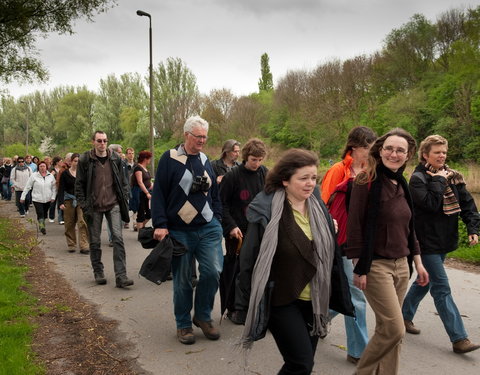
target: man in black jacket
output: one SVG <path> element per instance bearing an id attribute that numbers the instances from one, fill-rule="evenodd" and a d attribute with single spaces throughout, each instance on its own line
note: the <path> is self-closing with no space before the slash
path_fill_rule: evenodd
<path id="1" fill-rule="evenodd" d="M 480 224 L 480 217 L 474 201 L 467 189 L 461 174 L 449 168 L 445 163 L 448 147 L 448 141 L 440 135 L 430 135 L 422 142 L 419 149 L 419 159 L 420 163 L 416 168 L 410 180 L 410 189 L 414 205 L 415 227 L 417 238 L 420 244 L 422 261 L 429 275 L 430 282 L 425 286 L 420 286 L 414 281 L 404 301 L 402 309 L 406 331 L 412 334 L 419 334 L 420 330 L 413 325 L 413 318 L 420 302 L 429 291 L 433 297 L 437 311 L 443 323 L 452 344 L 454 353 L 466 353 L 480 348 L 480 345 L 473 344 L 469 339 L 460 314 L 451 294 L 448 278 L 444 266 L 444 261 L 447 253 L 455 250 L 458 246 L 458 215 L 462 218 L 467 228 L 470 245 L 478 244 L 478 235 Z"/>
<path id="2" fill-rule="evenodd" d="M 101 258 L 102 253 L 100 240 L 103 216 L 105 216 L 112 235 L 113 245 L 113 261 L 117 287 L 122 288 L 133 285 L 133 281 L 126 276 L 126 260 L 124 244 L 122 234 L 122 220 L 129 223 L 128 206 L 128 183 L 122 168 L 122 161 L 119 155 L 115 152 L 107 149 L 107 135 L 102 131 L 96 131 L 92 137 L 93 149 L 83 153 L 79 159 L 75 189 L 75 193 L 78 203 L 82 209 L 88 227 L 90 247 L 90 257 L 94 273 L 95 282 L 100 285 L 104 285 L 107 281 L 104 274 L 104 268 Z"/>

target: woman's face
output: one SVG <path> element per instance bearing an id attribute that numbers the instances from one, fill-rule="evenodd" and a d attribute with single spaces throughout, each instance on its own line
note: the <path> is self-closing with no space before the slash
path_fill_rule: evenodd
<path id="1" fill-rule="evenodd" d="M 39 171 L 41 174 L 45 174 L 47 171 L 47 167 L 45 163 L 41 163 L 38 167 Z"/>
<path id="2" fill-rule="evenodd" d="M 436 169 L 440 169 L 445 163 L 447 155 L 447 146 L 445 145 L 432 145 L 429 153 L 424 153 L 423 156 L 427 163 L 429 163 L 432 167 Z"/>
<path id="3" fill-rule="evenodd" d="M 297 169 L 288 181 L 283 181 L 287 196 L 290 200 L 299 201 L 304 201 L 309 198 L 311 194 L 312 194 L 317 182 L 317 167 L 314 165 L 310 166 L 307 166 Z"/>
<path id="4" fill-rule="evenodd" d="M 362 147 L 354 147 L 353 146 L 351 155 L 354 160 L 358 162 L 365 163 L 368 159 L 369 152 L 371 147 L 372 147 L 373 143 L 370 144 L 370 145 Z"/>
<path id="5" fill-rule="evenodd" d="M 77 157 L 71 160 L 71 165 L 69 166 L 76 168 L 78 164 L 78 160 L 79 158 Z"/>
<path id="6" fill-rule="evenodd" d="M 406 139 L 399 136 L 394 135 L 385 139 L 383 145 L 380 149 L 380 155 L 384 166 L 395 172 L 399 169 L 406 163 L 408 154 L 408 143 Z"/>

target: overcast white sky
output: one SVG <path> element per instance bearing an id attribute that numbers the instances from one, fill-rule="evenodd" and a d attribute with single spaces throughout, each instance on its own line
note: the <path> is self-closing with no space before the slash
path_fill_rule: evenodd
<path id="1" fill-rule="evenodd" d="M 38 90 L 47 90 L 60 85 L 85 85 L 92 90 L 97 90 L 99 80 L 112 73 L 118 77 L 123 73 L 136 72 L 147 76 L 149 59 L 148 30 L 148 18 L 136 16 L 136 10 L 140 9 L 152 14 L 153 43 L 153 66 L 169 57 L 180 57 L 196 76 L 199 89 L 204 94 L 215 88 L 228 88 L 239 96 L 257 91 L 260 74 L 260 56 L 267 51 L 274 82 L 290 70 L 309 69 L 334 58 L 344 59 L 379 50 L 385 37 L 393 28 L 397 28 L 408 21 L 413 14 L 421 13 L 433 22 L 440 13 L 453 8 L 479 6 L 479 0 L 228 0 L 118 0 L 118 6 L 106 13 L 96 16 L 93 23 L 78 22 L 75 28 L 76 34 L 63 36 L 53 35 L 39 42 L 40 56 L 50 71 L 50 81 L 46 84 L 20 86 L 13 84 L 6 87 L 11 95 L 17 97 Z"/>

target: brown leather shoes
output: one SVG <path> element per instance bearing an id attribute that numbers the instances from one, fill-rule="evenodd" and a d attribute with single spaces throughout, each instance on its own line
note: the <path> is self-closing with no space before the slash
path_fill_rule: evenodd
<path id="1" fill-rule="evenodd" d="M 212 323 L 214 321 L 201 321 L 197 319 L 194 316 L 193 320 L 193 324 L 201 329 L 206 337 L 211 340 L 217 340 L 220 338 L 220 334 L 217 328 L 214 327 Z"/>
<path id="2" fill-rule="evenodd" d="M 453 351 L 458 354 L 468 353 L 469 352 L 476 350 L 480 348 L 480 345 L 474 344 L 467 338 L 463 339 L 453 343 Z"/>
<path id="3" fill-rule="evenodd" d="M 177 337 L 180 343 L 187 345 L 190 345 L 195 343 L 195 336 L 194 336 L 192 327 L 188 327 L 188 328 L 177 329 Z"/>
<path id="4" fill-rule="evenodd" d="M 415 327 L 413 321 L 404 320 L 404 323 L 406 331 L 407 332 L 411 334 L 420 334 L 421 330 Z"/>
<path id="5" fill-rule="evenodd" d="M 354 357 L 348 354 L 347 355 L 347 361 L 356 365 L 360 359 L 361 358 Z"/>

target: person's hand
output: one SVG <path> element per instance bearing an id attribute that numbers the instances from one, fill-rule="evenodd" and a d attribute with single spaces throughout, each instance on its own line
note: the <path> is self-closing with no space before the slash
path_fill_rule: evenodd
<path id="1" fill-rule="evenodd" d="M 421 286 L 426 286 L 429 282 L 429 277 L 428 273 L 424 267 L 423 264 L 419 264 L 417 265 L 416 266 L 416 270 L 418 275 L 416 281 L 417 284 Z"/>
<path id="2" fill-rule="evenodd" d="M 20 203 L 23 204 L 25 203 L 25 200 L 20 200 Z"/>
<path id="3" fill-rule="evenodd" d="M 434 176 L 440 176 L 445 178 L 446 179 L 448 178 L 451 173 L 452 172 L 449 172 L 444 169 L 441 169 L 434 173 L 430 171 L 427 171 L 426 173 L 433 177 Z"/>
<path id="4" fill-rule="evenodd" d="M 62 204 L 58 207 L 62 210 L 66 209 L 65 208 L 65 205 L 63 204 Z"/>
<path id="5" fill-rule="evenodd" d="M 229 233 L 230 237 L 238 239 L 243 238 L 243 234 L 239 228 L 238 227 L 234 227 Z"/>
<path id="6" fill-rule="evenodd" d="M 153 235 L 154 239 L 159 240 L 157 241 L 162 241 L 169 233 L 168 229 L 164 228 L 156 228 Z"/>
<path id="7" fill-rule="evenodd" d="M 146 194 L 147 199 L 149 199 L 150 200 L 152 196 L 151 195 L 149 192 Z"/>
<path id="8" fill-rule="evenodd" d="M 338 223 L 336 219 L 333 219 L 334 226 L 335 232 L 336 233 L 338 233 Z"/>
<path id="9" fill-rule="evenodd" d="M 359 275 L 355 273 L 353 275 L 353 280 L 354 284 L 357 288 L 361 290 L 365 290 L 367 285 L 367 275 Z"/>
<path id="10" fill-rule="evenodd" d="M 469 238 L 469 242 L 470 246 L 476 245 L 478 242 L 478 235 L 476 234 L 471 234 L 467 237 Z"/>
<path id="11" fill-rule="evenodd" d="M 223 175 L 221 176 L 217 176 L 216 180 L 217 184 L 221 184 L 220 183 L 222 180 L 223 179 Z"/>

